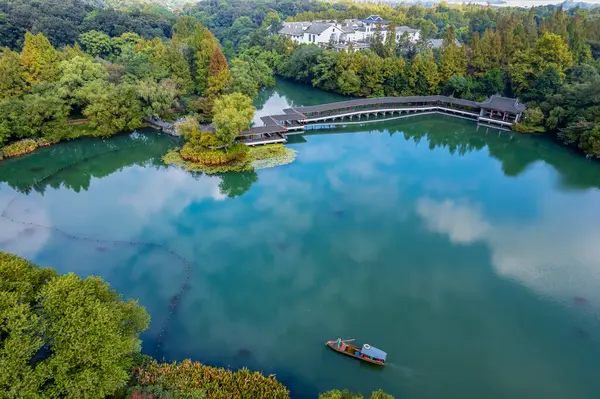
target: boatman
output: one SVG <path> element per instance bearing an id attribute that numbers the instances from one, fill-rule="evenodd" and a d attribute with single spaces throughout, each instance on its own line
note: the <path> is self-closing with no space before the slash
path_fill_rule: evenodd
<path id="1" fill-rule="evenodd" d="M 337 342 L 337 348 L 340 348 L 341 346 L 342 341 L 340 337 L 338 337 Z"/>

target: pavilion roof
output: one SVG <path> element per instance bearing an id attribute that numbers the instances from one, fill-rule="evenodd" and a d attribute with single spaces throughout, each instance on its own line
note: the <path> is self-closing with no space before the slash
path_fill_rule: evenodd
<path id="1" fill-rule="evenodd" d="M 523 104 L 519 103 L 518 99 L 499 96 L 493 95 L 482 102 L 476 103 L 482 108 L 495 110 L 517 114 L 522 113 L 527 107 Z"/>

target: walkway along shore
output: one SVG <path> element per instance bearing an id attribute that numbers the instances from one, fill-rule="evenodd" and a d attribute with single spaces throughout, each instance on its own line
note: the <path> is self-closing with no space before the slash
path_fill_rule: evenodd
<path id="1" fill-rule="evenodd" d="M 433 96 L 392 97 L 360 99 L 319 105 L 284 109 L 284 114 L 261 116 L 264 126 L 254 127 L 240 133 L 237 140 L 248 145 L 256 145 L 287 142 L 287 134 L 298 134 L 305 130 L 326 128 L 333 126 L 354 123 L 365 123 L 383 121 L 377 117 L 395 116 L 402 117 L 424 114 L 439 113 L 469 119 L 481 124 L 491 125 L 501 128 L 510 129 L 514 123 L 519 121 L 526 107 L 516 99 L 497 96 L 492 96 L 482 102 L 478 102 L 437 95 Z"/>

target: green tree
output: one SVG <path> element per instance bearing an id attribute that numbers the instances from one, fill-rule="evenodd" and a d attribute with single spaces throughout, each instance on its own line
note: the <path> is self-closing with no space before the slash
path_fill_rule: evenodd
<path id="1" fill-rule="evenodd" d="M 503 71 L 498 68 L 494 68 L 487 71 L 485 73 L 479 80 L 479 91 L 485 96 L 490 96 L 496 94 L 503 95 L 505 87 L 504 79 L 504 75 Z"/>
<path id="2" fill-rule="evenodd" d="M 513 127 L 514 130 L 523 133 L 529 133 L 542 132 L 545 130 L 543 126 L 544 122 L 544 115 L 541 109 L 537 108 L 528 108 L 524 113 L 521 121 Z"/>
<path id="3" fill-rule="evenodd" d="M 565 75 L 565 71 L 573 64 L 572 56 L 567 45 L 560 36 L 546 32 L 538 39 L 532 48 L 524 51 L 517 52 L 512 63 L 509 67 L 509 71 L 513 87 L 516 93 L 520 94 L 528 90 L 532 85 L 536 78 L 542 74 L 545 69 L 552 68 L 559 72 L 562 81 Z"/>
<path id="4" fill-rule="evenodd" d="M 27 83 L 25 79 L 24 69 L 20 61 L 19 54 L 10 50 L 9 48 L 4 48 L 0 54 L 0 101 L 13 96 L 18 96 L 24 93 L 27 89 Z"/>
<path id="5" fill-rule="evenodd" d="M 249 127 L 254 113 L 254 107 L 250 98 L 240 93 L 232 93 L 234 94 L 225 95 L 215 101 L 213 115 L 213 124 L 216 130 L 216 136 L 223 144 L 228 145 L 232 144 L 239 133 Z"/>
<path id="6" fill-rule="evenodd" d="M 78 44 L 80 43 L 76 43 L 72 46 L 64 46 L 59 53 L 59 60 L 62 61 L 67 61 L 72 59 L 76 57 L 86 57 L 86 53 L 82 50 L 80 45 Z"/>
<path id="7" fill-rule="evenodd" d="M 111 39 L 111 52 L 117 56 L 128 52 L 133 53 L 133 48 L 140 43 L 145 40 L 136 33 L 132 32 L 126 32 L 117 37 Z"/>
<path id="8" fill-rule="evenodd" d="M 466 72 L 467 60 L 465 51 L 463 47 L 456 44 L 456 36 L 454 26 L 450 25 L 447 29 L 443 44 L 440 53 L 440 63 L 439 76 L 442 83 L 447 82 L 450 77 L 454 75 L 463 76 Z"/>
<path id="9" fill-rule="evenodd" d="M 170 79 L 176 84 L 179 95 L 187 94 L 193 91 L 194 85 L 190 69 L 190 65 L 186 59 L 182 51 L 177 46 L 175 42 L 172 42 L 166 49 L 166 56 L 169 61 L 170 74 Z"/>
<path id="10" fill-rule="evenodd" d="M 482 68 L 497 68 L 501 66 L 502 56 L 500 49 L 501 47 L 501 40 L 500 36 L 497 32 L 490 28 L 486 30 L 481 38 L 480 45 L 481 46 Z"/>
<path id="11" fill-rule="evenodd" d="M 138 98 L 136 86 L 131 84 L 122 84 L 118 85 L 110 84 L 96 85 L 92 84 L 85 88 L 89 105 L 84 109 L 83 114 L 90 119 L 90 124 L 94 129 L 94 135 L 99 136 L 108 136 L 119 132 L 136 129 L 142 125 L 141 121 L 143 114 L 142 104 Z"/>
<path id="12" fill-rule="evenodd" d="M 324 50 L 314 45 L 305 45 L 299 47 L 279 68 L 279 72 L 283 77 L 296 80 L 300 82 L 309 84 L 315 79 L 313 66 L 317 64 L 319 56 L 322 54 Z"/>
<path id="13" fill-rule="evenodd" d="M 23 127 L 25 130 L 26 137 L 45 138 L 53 142 L 56 142 L 64 138 L 68 133 L 68 126 L 66 122 L 70 109 L 63 99 L 54 94 L 48 93 L 43 95 L 37 94 L 26 95 L 23 99 L 23 111 L 26 116 L 26 123 Z"/>
<path id="14" fill-rule="evenodd" d="M 227 89 L 228 93 L 239 92 L 253 99 L 258 93 L 258 83 L 253 79 L 251 66 L 248 62 L 238 59 L 234 59 L 231 63 L 230 71 L 232 77 Z"/>
<path id="15" fill-rule="evenodd" d="M 484 57 L 482 44 L 480 40 L 479 32 L 474 32 L 471 43 L 470 63 L 471 67 L 475 72 L 477 74 L 482 74 L 486 70 L 487 66 Z"/>
<path id="16" fill-rule="evenodd" d="M 73 274 L 57 275 L 55 271 L 47 268 L 39 268 L 23 259 L 0 251 L 0 323 L 3 327 L 0 341 L 0 396 L 4 398 L 49 397 L 70 397 L 103 398 L 124 387 L 128 382 L 134 354 L 140 350 L 139 333 L 147 328 L 150 316 L 134 301 L 125 301 L 98 277 L 79 278 Z"/>
<path id="17" fill-rule="evenodd" d="M 437 90 L 439 81 L 439 77 L 436 62 L 435 64 L 434 56 L 431 50 L 427 50 L 415 56 L 408 73 L 409 88 L 414 95 L 421 95 L 434 94 Z"/>
<path id="18" fill-rule="evenodd" d="M 344 70 L 339 76 L 337 80 L 338 91 L 339 90 L 341 94 L 348 95 L 353 95 L 359 92 L 361 82 L 360 78 L 355 71 L 351 70 Z"/>
<path id="19" fill-rule="evenodd" d="M 12 138 L 27 138 L 27 117 L 25 114 L 23 100 L 15 97 L 13 97 L 0 102 L 0 146 Z"/>
<path id="20" fill-rule="evenodd" d="M 392 57 L 396 55 L 396 24 L 393 22 L 388 25 L 387 29 L 387 33 L 385 38 L 384 49 L 384 57 Z"/>
<path id="21" fill-rule="evenodd" d="M 181 16 L 173 26 L 172 31 L 172 38 L 174 42 L 180 43 L 184 43 L 189 44 L 193 42 L 198 31 L 202 29 L 202 25 L 196 18 L 189 16 Z"/>
<path id="22" fill-rule="evenodd" d="M 591 61 L 592 58 L 590 46 L 586 43 L 585 36 L 585 20 L 580 16 L 576 14 L 571 20 L 568 26 L 569 46 L 571 52 L 576 63 L 583 63 Z"/>
<path id="23" fill-rule="evenodd" d="M 378 56 L 382 57 L 386 55 L 386 50 L 384 45 L 383 38 L 382 28 L 380 24 L 378 24 L 376 28 L 376 30 L 371 39 L 371 48 Z"/>
<path id="24" fill-rule="evenodd" d="M 174 101 L 177 94 L 177 88 L 174 82 L 167 79 L 158 82 L 151 80 L 144 80 L 137 83 L 137 94 L 142 104 L 142 111 L 144 116 L 162 117 L 173 107 Z"/>
<path id="25" fill-rule="evenodd" d="M 564 40 L 567 40 L 568 36 L 566 16 L 563 10 L 562 5 L 558 6 L 552 13 L 550 19 L 548 23 L 548 28 L 549 32 L 559 36 Z"/>
<path id="26" fill-rule="evenodd" d="M 196 89 L 199 94 L 206 95 L 209 88 L 209 79 L 211 63 L 213 56 L 213 50 L 216 45 L 213 35 L 209 30 L 201 26 L 198 26 L 191 40 L 195 51 L 195 56 L 194 60 L 195 64 Z"/>
<path id="27" fill-rule="evenodd" d="M 535 8 L 531 7 L 528 12 L 527 16 L 525 20 L 525 24 L 526 41 L 525 43 L 527 47 L 533 46 L 538 37 L 538 30 L 537 23 L 535 19 Z"/>
<path id="28" fill-rule="evenodd" d="M 592 155 L 596 157 L 600 156 L 600 124 L 596 124 L 593 128 L 586 130 L 581 136 L 579 144 L 579 148 L 586 154 Z"/>
<path id="29" fill-rule="evenodd" d="M 113 50 L 113 41 L 107 34 L 98 31 L 92 30 L 93 31 L 86 32 L 79 35 L 79 42 L 82 45 L 85 52 L 89 54 L 94 57 L 99 56 L 104 57 L 112 54 Z"/>
<path id="30" fill-rule="evenodd" d="M 21 56 L 21 62 L 25 70 L 24 75 L 25 80 L 31 84 L 38 83 L 41 81 L 51 81 L 57 76 L 58 68 L 58 55 L 55 49 L 44 35 L 40 33 L 34 35 L 27 31 Z"/>
<path id="31" fill-rule="evenodd" d="M 82 105 L 84 101 L 79 92 L 79 90 L 89 83 L 98 80 L 106 80 L 109 75 L 104 65 L 94 62 L 88 57 L 77 56 L 70 60 L 62 61 L 59 64 L 60 77 L 58 83 L 58 94 L 61 98 L 66 99 L 75 105 Z"/>
<path id="32" fill-rule="evenodd" d="M 318 58 L 317 64 L 313 68 L 314 80 L 313 78 L 312 85 L 330 91 L 335 91 L 337 87 L 336 81 L 338 76 L 336 73 L 336 64 L 339 57 L 335 51 L 324 51 Z"/>
<path id="33" fill-rule="evenodd" d="M 192 137 L 192 136 L 200 134 L 200 126 L 197 118 L 192 116 L 187 116 L 184 120 L 176 123 L 176 127 L 177 131 L 185 140 L 189 141 Z"/>
<path id="34" fill-rule="evenodd" d="M 261 27 L 267 29 L 268 33 L 273 34 L 277 34 L 282 27 L 282 22 L 279 14 L 273 11 L 269 11 L 266 15 L 261 24 Z"/>

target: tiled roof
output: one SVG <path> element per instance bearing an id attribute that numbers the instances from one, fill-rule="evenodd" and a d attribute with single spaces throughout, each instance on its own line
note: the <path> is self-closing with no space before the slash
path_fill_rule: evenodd
<path id="1" fill-rule="evenodd" d="M 428 45 L 429 48 L 435 49 L 439 48 L 443 45 L 444 39 L 430 39 Z M 460 47 L 462 46 L 460 42 L 456 39 L 455 40 L 455 44 Z"/>
<path id="2" fill-rule="evenodd" d="M 520 113 L 526 110 L 527 107 L 523 104 L 519 103 L 518 99 L 504 97 L 493 95 L 484 101 L 477 104 L 483 108 L 491 109 L 506 112 L 510 112 L 516 114 Z"/>
<path id="3" fill-rule="evenodd" d="M 449 97 L 437 95 L 432 96 L 393 97 L 372 98 L 351 100 L 347 101 L 331 103 L 319 105 L 293 108 L 293 110 L 304 115 L 308 112 L 323 112 L 358 106 L 370 105 L 393 104 L 397 104 L 421 102 L 436 102 L 452 104 L 476 108 L 478 107 L 477 103 L 473 101 Z M 288 109 L 283 111 L 288 113 Z"/>
<path id="4" fill-rule="evenodd" d="M 334 25 L 330 23 L 313 23 L 307 28 L 306 33 L 312 34 L 316 34 L 318 35 L 322 33 L 330 27 Z"/>
<path id="5" fill-rule="evenodd" d="M 280 28 L 279 34 L 289 35 L 302 36 L 304 32 L 311 24 L 310 22 L 285 22 L 281 30 Z"/>

